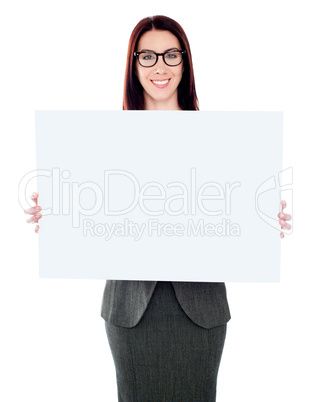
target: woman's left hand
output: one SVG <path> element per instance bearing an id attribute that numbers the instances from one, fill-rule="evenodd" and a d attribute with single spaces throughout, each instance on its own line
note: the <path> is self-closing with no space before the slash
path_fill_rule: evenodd
<path id="1" fill-rule="evenodd" d="M 291 229 L 291 225 L 285 222 L 291 220 L 291 216 L 292 215 L 283 213 L 283 209 L 287 206 L 285 200 L 282 200 L 281 203 L 282 207 L 282 211 L 278 213 L 279 220 L 279 224 L 280 224 L 282 229 Z M 280 234 L 281 239 L 282 238 L 284 238 L 284 234 L 282 231 Z"/>

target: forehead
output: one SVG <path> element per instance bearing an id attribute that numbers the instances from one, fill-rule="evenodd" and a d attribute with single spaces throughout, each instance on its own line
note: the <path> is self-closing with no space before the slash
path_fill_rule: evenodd
<path id="1" fill-rule="evenodd" d="M 169 31 L 165 30 L 152 30 L 144 33 L 139 40 L 137 47 L 137 51 L 140 51 L 144 49 L 151 50 L 158 52 L 162 52 L 168 49 L 176 47 L 176 48 L 180 49 L 180 45 L 179 41 L 176 36 Z"/>

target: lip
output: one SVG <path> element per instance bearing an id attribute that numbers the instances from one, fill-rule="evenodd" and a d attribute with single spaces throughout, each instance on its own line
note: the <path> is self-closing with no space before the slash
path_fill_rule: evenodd
<path id="1" fill-rule="evenodd" d="M 167 83 L 165 84 L 156 84 L 152 79 L 151 82 L 154 83 L 152 84 L 158 88 L 165 88 L 169 85 L 170 79 L 171 78 L 169 78 Z M 163 80 L 154 80 L 157 81 L 166 81 L 167 79 Z"/>

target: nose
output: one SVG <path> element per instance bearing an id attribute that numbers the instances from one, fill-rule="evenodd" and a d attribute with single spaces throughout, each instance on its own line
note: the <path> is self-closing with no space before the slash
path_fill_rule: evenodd
<path id="1" fill-rule="evenodd" d="M 158 60 L 155 66 L 154 65 L 155 71 L 156 72 L 163 73 L 166 69 L 166 65 L 163 59 L 163 55 L 160 55 L 158 58 Z"/>

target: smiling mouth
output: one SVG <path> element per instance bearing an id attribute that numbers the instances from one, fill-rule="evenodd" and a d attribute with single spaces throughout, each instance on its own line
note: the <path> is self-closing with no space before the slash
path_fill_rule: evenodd
<path id="1" fill-rule="evenodd" d="M 165 80 L 151 80 L 151 81 L 156 87 L 161 88 L 165 88 L 168 84 L 170 80 L 171 79 L 167 79 Z"/>

